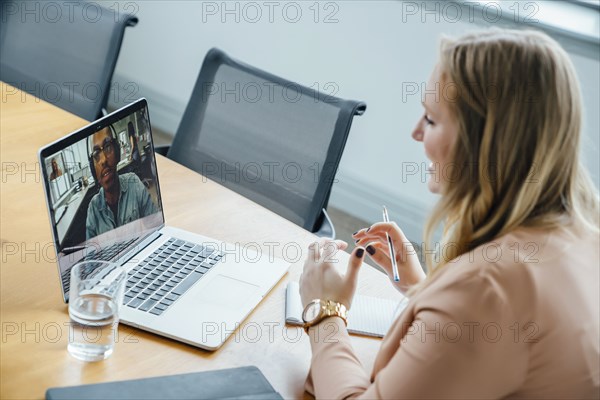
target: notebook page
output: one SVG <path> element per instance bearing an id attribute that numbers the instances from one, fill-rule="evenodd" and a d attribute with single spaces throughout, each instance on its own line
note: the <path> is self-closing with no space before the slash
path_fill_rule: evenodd
<path id="1" fill-rule="evenodd" d="M 352 333 L 377 337 L 383 337 L 388 330 L 395 319 L 407 305 L 406 297 L 400 302 L 368 296 L 360 295 L 355 295 L 351 309 L 348 313 L 348 331 Z M 293 325 L 303 325 L 302 314 L 303 309 L 300 298 L 299 291 L 299 284 L 296 282 L 289 282 L 286 291 L 286 308 L 285 313 L 286 323 Z"/>

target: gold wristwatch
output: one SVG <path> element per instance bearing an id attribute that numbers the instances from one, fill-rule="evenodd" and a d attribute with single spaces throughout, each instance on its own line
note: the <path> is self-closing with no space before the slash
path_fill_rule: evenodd
<path id="1" fill-rule="evenodd" d="M 309 327 L 316 325 L 324 319 L 331 316 L 337 316 L 341 318 L 347 326 L 347 310 L 344 304 L 328 300 L 315 299 L 306 306 L 303 312 L 302 316 L 304 323 L 303 327 L 307 334 Z"/>

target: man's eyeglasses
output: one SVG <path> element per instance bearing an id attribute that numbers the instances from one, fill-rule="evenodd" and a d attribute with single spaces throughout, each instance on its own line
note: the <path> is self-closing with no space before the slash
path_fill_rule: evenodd
<path id="1" fill-rule="evenodd" d="M 93 151 L 90 155 L 96 163 L 100 160 L 100 153 L 103 152 L 105 157 L 107 157 L 113 154 L 115 149 L 114 140 L 115 139 L 106 139 L 101 147 L 96 146 Z"/>

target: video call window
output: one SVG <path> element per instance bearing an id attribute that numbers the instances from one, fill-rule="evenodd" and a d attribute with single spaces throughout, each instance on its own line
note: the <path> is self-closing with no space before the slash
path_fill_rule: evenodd
<path id="1" fill-rule="evenodd" d="M 145 217 L 157 215 L 162 219 L 160 196 L 157 185 L 156 172 L 146 110 L 144 108 L 126 117 L 44 159 L 52 218 L 58 240 L 58 251 L 77 247 L 86 242 L 96 238 L 101 239 L 109 233 L 122 228 L 128 231 L 143 231 L 147 224 L 142 223 Z"/>

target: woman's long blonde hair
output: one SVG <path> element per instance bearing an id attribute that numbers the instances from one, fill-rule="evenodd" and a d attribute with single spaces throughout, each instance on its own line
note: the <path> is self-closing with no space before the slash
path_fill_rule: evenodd
<path id="1" fill-rule="evenodd" d="M 582 117 L 582 102 L 578 81 L 571 61 L 559 44 L 545 34 L 534 31 L 500 30 L 495 29 L 465 35 L 457 39 L 442 38 L 440 53 L 441 84 L 447 88 L 442 93 L 452 93 L 448 103 L 457 120 L 459 129 L 452 156 L 453 174 L 426 225 L 424 242 L 430 249 L 435 229 L 443 223 L 442 251 L 435 257 L 426 251 L 430 276 L 451 260 L 520 226 L 552 228 L 578 220 L 598 233 L 600 211 L 598 192 L 581 163 L 580 148 Z"/>

